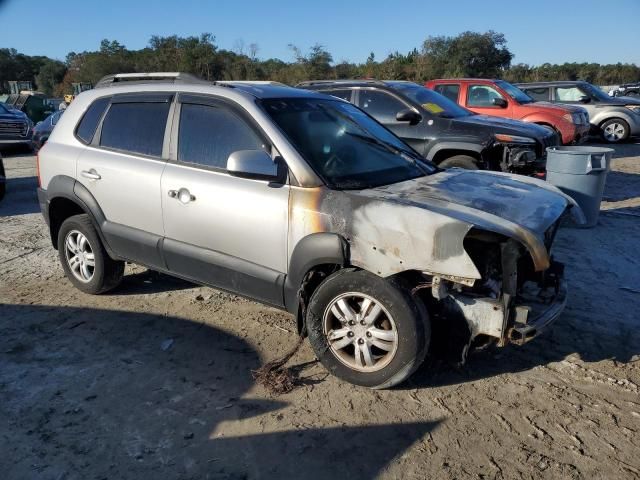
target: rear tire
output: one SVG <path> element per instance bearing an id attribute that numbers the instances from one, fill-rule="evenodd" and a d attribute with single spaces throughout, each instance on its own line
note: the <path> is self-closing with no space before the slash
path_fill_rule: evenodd
<path id="1" fill-rule="evenodd" d="M 449 168 L 454 167 L 466 169 L 471 170 L 478 170 L 477 160 L 471 156 L 465 155 L 456 155 L 442 161 L 438 166 L 442 168 Z"/>
<path id="2" fill-rule="evenodd" d="M 105 249 L 89 216 L 85 214 L 71 216 L 63 222 L 59 230 L 57 242 L 59 257 L 66 276 L 77 289 L 89 294 L 99 294 L 104 293 L 116 287 L 122 279 L 124 272 L 124 262 L 111 259 Z"/>
<path id="3" fill-rule="evenodd" d="M 628 124 L 625 120 L 618 118 L 614 118 L 603 122 L 600 126 L 601 136 L 604 141 L 608 143 L 619 143 L 627 139 L 630 133 L 630 128 Z"/>
<path id="4" fill-rule="evenodd" d="M 310 343 L 318 359 L 330 373 L 350 383 L 376 389 L 389 388 L 400 383 L 407 378 L 422 364 L 430 343 L 430 324 L 427 312 L 419 299 L 412 297 L 409 289 L 396 279 L 385 279 L 364 271 L 345 269 L 335 273 L 325 280 L 314 292 L 309 303 L 306 320 Z"/>

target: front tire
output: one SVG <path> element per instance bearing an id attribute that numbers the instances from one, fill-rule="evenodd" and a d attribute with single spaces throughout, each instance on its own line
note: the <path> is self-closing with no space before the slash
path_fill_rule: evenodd
<path id="1" fill-rule="evenodd" d="M 630 129 L 629 125 L 624 119 L 614 118 L 608 120 L 601 124 L 600 128 L 601 130 L 601 135 L 604 141 L 608 143 L 618 143 L 624 141 L 629 137 Z"/>
<path id="2" fill-rule="evenodd" d="M 441 162 L 438 166 L 442 168 L 449 168 L 454 167 L 466 169 L 471 170 L 478 170 L 477 160 L 471 156 L 463 155 L 455 155 Z"/>
<path id="3" fill-rule="evenodd" d="M 385 279 L 364 271 L 345 269 L 334 273 L 317 288 L 311 298 L 307 312 L 307 326 L 310 343 L 317 357 L 330 373 L 350 383 L 375 389 L 388 388 L 398 384 L 410 376 L 423 363 L 430 341 L 430 324 L 426 310 L 419 300 L 413 297 L 408 289 L 395 279 Z"/>
<path id="4" fill-rule="evenodd" d="M 63 222 L 58 233 L 58 251 L 60 260 L 66 276 L 76 288 L 86 293 L 93 294 L 99 294 L 104 293 L 116 287 L 120 282 L 124 273 L 124 262 L 111 259 L 104 248 L 95 228 L 88 215 L 82 214 L 70 217 Z"/>

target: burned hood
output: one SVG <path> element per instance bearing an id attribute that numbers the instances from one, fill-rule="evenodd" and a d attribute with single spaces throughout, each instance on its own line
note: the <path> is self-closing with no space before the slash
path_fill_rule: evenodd
<path id="1" fill-rule="evenodd" d="M 481 225 L 491 216 L 495 216 L 536 233 L 542 233 L 561 216 L 569 203 L 562 195 L 537 185 L 520 181 L 514 176 L 495 175 L 489 172 L 481 172 L 458 169 L 450 169 L 417 179 L 364 191 L 362 195 L 370 195 L 393 202 L 398 202 L 444 213 L 466 221 L 474 219 Z M 459 218 L 464 211 L 464 218 Z"/>
<path id="2" fill-rule="evenodd" d="M 364 201 L 372 201 L 405 207 L 407 211 L 420 210 L 431 215 L 449 218 L 468 226 L 495 232 L 517 240 L 524 245 L 531 254 L 536 270 L 548 269 L 549 259 L 548 252 L 544 243 L 545 233 L 561 216 L 569 206 L 575 207 L 575 202 L 554 187 L 540 180 L 503 173 L 449 169 L 431 175 L 408 181 L 351 193 Z M 429 234 L 418 230 L 416 225 L 406 229 L 411 236 Z M 578 221 L 583 219 L 581 210 L 577 206 Z M 402 209 L 394 209 L 402 215 Z"/>
<path id="3" fill-rule="evenodd" d="M 407 270 L 425 271 L 468 279 L 480 279 L 480 274 L 465 249 L 464 240 L 469 231 L 474 228 L 495 232 L 518 241 L 529 251 L 536 271 L 546 270 L 551 262 L 545 242 L 545 233 L 574 202 L 554 187 L 540 180 L 495 172 L 450 169 L 427 176 L 394 184 L 363 190 L 332 190 L 321 187 L 311 188 L 292 188 L 290 212 L 290 244 L 294 245 L 307 235 L 324 232 L 336 233 L 347 241 L 351 264 L 385 277 Z"/>

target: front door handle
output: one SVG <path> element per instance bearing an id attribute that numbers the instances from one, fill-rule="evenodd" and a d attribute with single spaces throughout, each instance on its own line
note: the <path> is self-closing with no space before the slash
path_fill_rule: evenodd
<path id="1" fill-rule="evenodd" d="M 94 170 L 96 169 L 92 169 L 88 171 L 81 171 L 81 175 L 86 178 L 93 180 L 97 180 L 101 179 L 101 176 Z"/>
<path id="2" fill-rule="evenodd" d="M 180 188 L 179 190 L 169 190 L 168 193 L 169 197 L 174 198 L 180 201 L 184 204 L 191 202 L 196 200 L 196 197 L 190 193 L 188 189 L 184 188 Z"/>

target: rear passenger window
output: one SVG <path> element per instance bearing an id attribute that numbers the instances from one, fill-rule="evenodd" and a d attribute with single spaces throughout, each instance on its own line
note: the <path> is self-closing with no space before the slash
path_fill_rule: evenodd
<path id="1" fill-rule="evenodd" d="M 549 88 L 544 87 L 542 88 L 535 88 L 521 89 L 528 95 L 532 98 L 537 101 L 549 101 Z"/>
<path id="2" fill-rule="evenodd" d="M 85 143 L 90 143 L 95 133 L 98 124 L 106 108 L 110 101 L 110 97 L 104 97 L 96 100 L 90 105 L 79 124 L 76 131 L 76 135 Z"/>
<path id="3" fill-rule="evenodd" d="M 458 103 L 458 101 L 460 86 L 453 84 L 448 85 L 437 85 L 434 90 L 444 96 L 456 103 Z"/>
<path id="4" fill-rule="evenodd" d="M 231 153 L 241 150 L 247 150 L 266 149 L 265 143 L 255 131 L 242 118 L 223 106 L 214 106 L 184 103 L 181 107 L 178 144 L 178 160 L 184 162 L 222 169 L 226 169 L 228 157 Z"/>
<path id="5" fill-rule="evenodd" d="M 110 108 L 103 122 L 100 138 L 100 146 L 141 154 L 153 156 L 161 156 L 168 113 L 170 105 L 168 102 L 156 103 L 148 103 L 137 102 L 133 103 L 113 103 Z"/>

